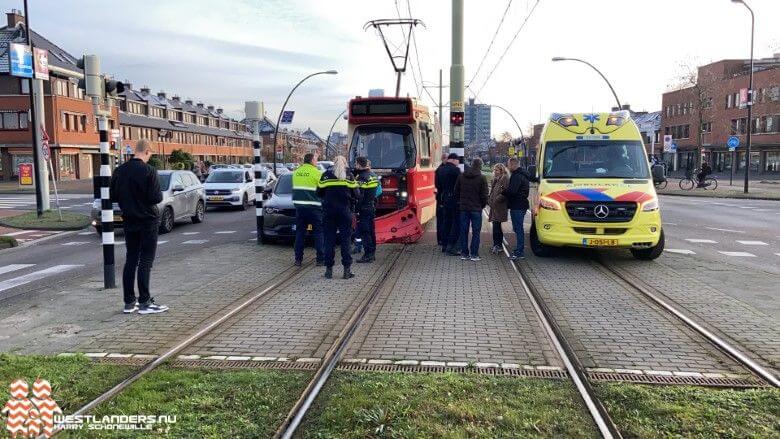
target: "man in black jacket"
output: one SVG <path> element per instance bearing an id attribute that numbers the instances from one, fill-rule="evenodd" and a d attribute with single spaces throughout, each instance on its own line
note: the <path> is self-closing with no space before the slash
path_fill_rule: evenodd
<path id="1" fill-rule="evenodd" d="M 444 209 L 439 186 L 439 179 L 444 167 L 447 162 L 447 154 L 442 154 L 440 163 L 435 172 L 436 202 L 436 218 L 437 240 L 437 244 L 441 247 L 444 243 L 444 232 L 443 228 L 444 214 Z"/>
<path id="2" fill-rule="evenodd" d="M 524 259 L 524 235 L 523 222 L 525 214 L 529 208 L 529 203 L 528 199 L 530 187 L 529 181 L 531 180 L 530 176 L 520 167 L 518 158 L 513 157 L 508 160 L 508 167 L 511 174 L 507 187 L 503 194 L 506 198 L 513 229 L 516 236 L 516 246 L 510 259 L 515 260 L 520 259 Z"/>
<path id="3" fill-rule="evenodd" d="M 357 262 L 360 263 L 369 263 L 374 262 L 375 258 L 376 245 L 375 226 L 375 204 L 377 191 L 380 185 L 378 177 L 371 170 L 369 161 L 366 157 L 358 156 L 355 161 L 357 174 L 356 181 L 360 194 L 359 199 L 356 203 L 357 225 L 357 235 L 360 239 L 364 254 Z"/>
<path id="4" fill-rule="evenodd" d="M 482 159 L 475 158 L 468 169 L 459 176 L 455 188 L 455 192 L 460 212 L 460 226 L 461 260 L 481 261 L 478 253 L 480 242 L 480 234 L 482 222 L 482 211 L 488 203 L 488 186 L 486 177 L 482 173 Z M 469 225 L 471 225 L 472 236 L 470 247 L 468 241 Z"/>
<path id="5" fill-rule="evenodd" d="M 156 205 L 162 201 L 162 194 L 156 170 L 146 163 L 153 154 L 149 141 L 141 138 L 136 144 L 134 157 L 116 169 L 112 178 L 110 190 L 111 200 L 118 203 L 123 215 L 125 241 L 127 254 L 123 272 L 124 313 L 128 314 L 137 311 L 141 314 L 161 313 L 168 310 L 167 306 L 155 304 L 149 290 L 150 274 L 156 251 L 159 223 L 159 211 Z M 138 295 L 137 303 L 134 288 L 137 269 Z"/>
<path id="6" fill-rule="evenodd" d="M 458 154 L 452 153 L 447 157 L 447 161 L 438 173 L 435 183 L 438 197 L 443 207 L 443 219 L 442 252 L 447 252 L 452 255 L 460 255 L 458 245 L 460 230 L 458 218 L 458 201 L 454 193 L 456 182 L 461 173 L 458 166 L 459 162 Z"/>

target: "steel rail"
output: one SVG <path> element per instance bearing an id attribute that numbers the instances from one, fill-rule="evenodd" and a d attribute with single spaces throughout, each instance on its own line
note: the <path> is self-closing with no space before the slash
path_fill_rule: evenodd
<path id="1" fill-rule="evenodd" d="M 170 358 L 199 339 L 206 335 L 232 317 L 272 291 L 277 289 L 300 275 L 311 270 L 311 265 L 303 268 L 291 268 L 277 280 L 227 312 L 217 319 L 206 325 L 153 360 L 147 363 L 140 369 L 110 389 L 77 410 L 71 415 L 84 415 L 99 405 L 111 399 L 133 383 L 162 364 Z M 55 434 L 62 430 L 63 424 L 55 426 Z"/>
<path id="2" fill-rule="evenodd" d="M 275 434 L 273 438 L 290 439 L 293 435 L 322 388 L 335 368 L 349 342 L 367 313 L 370 307 L 382 289 L 388 277 L 406 248 L 405 244 L 391 259 L 381 276 L 372 288 L 370 292 L 358 307 L 347 323 L 342 329 L 326 354 L 321 365 Z"/>
<path id="3" fill-rule="evenodd" d="M 622 270 L 604 263 L 601 259 L 597 259 L 597 263 L 639 292 L 667 311 L 674 315 L 689 327 L 702 336 L 719 349 L 734 359 L 746 368 L 776 388 L 780 387 L 780 379 L 767 370 L 738 349 L 708 330 L 667 301 L 655 294 L 648 288 L 633 279 L 633 276 L 628 275 Z M 663 294 L 659 290 L 658 293 Z"/>

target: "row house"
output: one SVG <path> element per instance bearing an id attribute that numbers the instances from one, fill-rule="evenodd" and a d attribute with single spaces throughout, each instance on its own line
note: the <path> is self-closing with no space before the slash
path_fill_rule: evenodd
<path id="1" fill-rule="evenodd" d="M 304 154 L 311 152 L 317 153 L 319 157 L 324 157 L 326 142 L 310 128 L 302 132 L 301 131 L 284 128 L 279 131 L 279 140 L 276 144 L 277 156 L 277 160 L 284 160 L 298 163 L 302 162 Z M 272 152 L 272 147 L 274 144 L 275 123 L 265 116 L 259 125 L 263 147 L 261 151 L 264 161 L 270 161 L 273 159 Z"/>
<path id="2" fill-rule="evenodd" d="M 747 130 L 751 129 L 751 153 L 748 161 L 752 173 L 765 176 L 780 175 L 780 53 L 768 58 L 755 60 L 754 75 L 754 102 L 751 122 L 747 121 L 747 112 L 739 90 L 748 88 L 750 60 L 723 60 L 698 67 L 696 83 L 691 86 L 662 94 L 661 124 L 664 135 L 671 135 L 677 146 L 677 153 L 665 153 L 663 157 L 670 167 L 676 170 L 695 166 L 698 147 L 703 147 L 703 159 L 709 162 L 716 172 L 730 172 L 734 161 L 736 171 L 744 170 L 746 163 L 745 147 Z M 736 136 L 741 140 L 736 152 L 729 152 L 726 144 L 729 136 Z"/>

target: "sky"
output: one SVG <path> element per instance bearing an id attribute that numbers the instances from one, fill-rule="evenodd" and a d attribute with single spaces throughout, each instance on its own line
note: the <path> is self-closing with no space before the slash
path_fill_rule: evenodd
<path id="1" fill-rule="evenodd" d="M 30 1 L 30 21 L 33 29 L 77 57 L 86 53 L 100 55 L 104 71 L 139 88 L 143 86 L 220 107 L 233 117 L 242 118 L 244 100 L 264 101 L 266 114 L 274 121 L 288 92 L 299 80 L 311 73 L 335 68 L 340 74 L 314 76 L 298 88 L 286 108 L 295 111 L 294 129 L 312 128 L 324 137 L 336 119 L 336 131 L 346 132 L 346 121 L 338 118 L 352 96 L 366 96 L 370 88 L 383 88 L 387 96 L 395 92 L 395 75 L 379 35 L 372 29 L 362 30 L 368 20 L 414 16 L 425 23 L 415 29 L 409 67 L 402 79 L 401 95 L 420 96 L 432 107 L 438 103 L 438 88 L 428 88 L 431 98 L 416 84 L 437 85 L 440 68 L 447 87 L 451 57 L 451 1 L 443 0 L 101 0 Z M 602 79 L 585 65 L 573 62 L 550 62 L 554 55 L 585 59 L 600 69 L 613 85 L 622 103 L 635 110 L 660 111 L 662 93 L 674 84 L 686 65 L 698 65 L 722 59 L 749 57 L 750 15 L 743 5 L 726 0 L 539 0 L 531 16 L 534 0 L 465 0 L 464 59 L 466 83 L 472 82 L 466 97 L 478 91 L 478 102 L 500 105 L 512 113 L 524 130 L 545 120 L 551 112 L 606 111 L 615 101 Z M 755 58 L 780 52 L 780 0 L 748 0 L 756 15 Z M 507 131 L 516 137 L 520 134 L 512 119 L 495 108 L 492 115 L 492 136 Z M 403 48 L 404 36 L 397 29 L 389 34 L 390 43 Z M 22 7 L 22 0 L 0 0 L 4 11 Z M 496 29 L 506 9 L 506 15 L 498 34 Z M 444 102 L 449 102 L 449 90 L 444 89 Z M 494 35 L 492 49 L 484 55 Z M 483 65 L 471 81 L 483 57 Z"/>

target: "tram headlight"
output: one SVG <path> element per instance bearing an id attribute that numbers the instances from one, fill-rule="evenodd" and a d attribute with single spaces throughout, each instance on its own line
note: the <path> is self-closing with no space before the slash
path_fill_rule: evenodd
<path id="1" fill-rule="evenodd" d="M 560 210 L 561 206 L 559 202 L 550 198 L 546 197 L 540 197 L 539 200 L 539 207 L 540 207 L 547 210 Z"/>
<path id="2" fill-rule="evenodd" d="M 399 197 L 402 198 L 407 198 L 408 194 L 406 191 L 402 191 L 399 193 Z"/>

